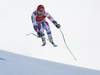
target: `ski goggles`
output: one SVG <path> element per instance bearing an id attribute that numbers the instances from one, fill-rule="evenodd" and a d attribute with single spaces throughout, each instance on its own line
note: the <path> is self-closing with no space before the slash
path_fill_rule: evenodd
<path id="1" fill-rule="evenodd" d="M 40 15 L 44 14 L 44 11 L 37 11 L 38 15 Z"/>

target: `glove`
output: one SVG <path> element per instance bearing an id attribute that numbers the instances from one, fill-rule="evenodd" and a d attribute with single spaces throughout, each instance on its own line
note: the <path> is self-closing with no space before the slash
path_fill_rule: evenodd
<path id="1" fill-rule="evenodd" d="M 41 37 L 43 36 L 39 33 L 41 32 L 37 32 L 37 36 L 40 37 Z"/>
<path id="2" fill-rule="evenodd" d="M 57 24 L 56 27 L 59 28 L 60 28 L 60 24 Z"/>

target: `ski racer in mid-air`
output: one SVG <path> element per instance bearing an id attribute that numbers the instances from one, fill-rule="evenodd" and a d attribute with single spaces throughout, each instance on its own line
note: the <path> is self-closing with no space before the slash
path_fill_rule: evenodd
<path id="1" fill-rule="evenodd" d="M 58 28 L 60 28 L 60 24 L 59 24 L 51 17 L 49 13 L 45 11 L 45 9 L 43 5 L 39 5 L 37 8 L 37 10 L 32 13 L 31 17 L 33 25 L 34 28 L 37 33 L 38 37 L 41 37 L 43 44 L 42 46 L 45 46 L 46 45 L 46 41 L 45 37 L 44 30 L 46 30 L 49 40 L 51 43 L 51 45 L 52 43 L 54 47 L 58 46 L 53 42 L 53 40 L 51 32 L 50 27 L 48 23 L 45 19 L 46 17 Z"/>

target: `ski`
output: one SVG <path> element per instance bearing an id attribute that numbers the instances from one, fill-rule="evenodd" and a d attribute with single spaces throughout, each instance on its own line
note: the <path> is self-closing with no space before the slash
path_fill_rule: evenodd
<path id="1" fill-rule="evenodd" d="M 55 47 L 57 47 L 57 45 L 53 42 L 50 43 Z"/>
<path id="2" fill-rule="evenodd" d="M 42 46 L 45 46 L 46 44 L 47 43 L 43 43 Z"/>

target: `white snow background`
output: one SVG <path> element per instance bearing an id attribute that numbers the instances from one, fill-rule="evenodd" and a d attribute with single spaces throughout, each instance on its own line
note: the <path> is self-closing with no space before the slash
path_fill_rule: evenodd
<path id="1" fill-rule="evenodd" d="M 100 0 L 1 0 L 0 3 L 0 49 L 11 52 L 23 55 L 37 58 L 42 59 L 53 61 L 76 66 L 88 68 L 98 70 L 100 70 L 100 26 Z M 39 39 L 32 35 L 28 36 L 26 36 L 26 34 L 31 32 L 36 33 L 33 28 L 33 26 L 31 20 L 31 15 L 34 10 L 36 10 L 36 9 L 39 4 L 43 4 L 45 6 L 45 10 L 50 13 L 53 18 L 61 25 L 61 28 L 63 32 L 68 46 L 74 55 L 77 59 L 77 61 L 74 60 L 74 59 L 68 50 L 65 45 L 61 34 L 59 30 L 47 19 L 51 28 L 52 34 L 54 41 L 58 46 L 59 47 L 54 48 L 47 40 L 47 44 L 45 47 L 41 47 L 42 41 L 41 43 L 41 39 Z M 45 33 L 46 37 L 47 39 L 47 35 Z"/>
<path id="2" fill-rule="evenodd" d="M 90 69 L 79 67 L 69 65 L 65 64 L 58 63 L 54 62 L 48 61 L 43 60 L 34 58 L 32 57 L 33 58 L 25 56 L 24 56 L 17 54 L 5 51 L 0 50 L 0 54 L 1 52 L 0 57 L 0 75 L 100 75 L 100 71 Z"/>

